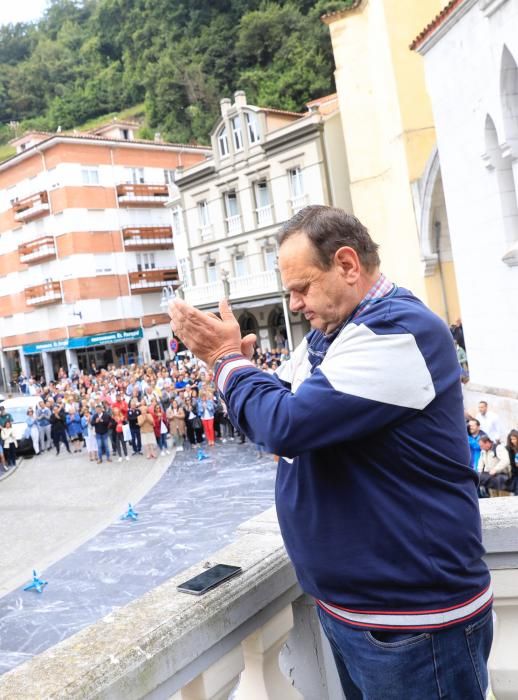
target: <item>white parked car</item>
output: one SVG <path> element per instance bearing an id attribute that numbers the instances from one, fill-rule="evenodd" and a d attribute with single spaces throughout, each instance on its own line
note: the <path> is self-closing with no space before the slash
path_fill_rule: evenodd
<path id="1" fill-rule="evenodd" d="M 12 416 L 15 437 L 18 443 L 17 453 L 33 453 L 32 439 L 24 437 L 27 426 L 26 420 L 27 416 L 27 410 L 30 408 L 36 409 L 40 398 L 39 396 L 25 396 L 21 397 L 10 398 L 0 402 L 5 409 L 5 413 Z"/>

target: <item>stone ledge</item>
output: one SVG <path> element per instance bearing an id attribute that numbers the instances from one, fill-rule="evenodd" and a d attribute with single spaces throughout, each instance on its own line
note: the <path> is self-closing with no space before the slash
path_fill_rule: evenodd
<path id="1" fill-rule="evenodd" d="M 282 600 L 286 606 L 285 593 L 291 591 L 289 598 L 294 599 L 300 595 L 293 570 L 285 552 L 280 536 L 270 534 L 247 535 L 213 555 L 211 560 L 243 566 L 244 573 L 200 598 L 177 592 L 176 585 L 203 570 L 201 564 L 191 567 L 127 606 L 113 612 L 100 621 L 50 649 L 0 678 L 0 697 L 11 698 L 31 697 L 36 692 L 39 697 L 67 699 L 86 698 L 142 698 L 173 678 L 178 687 L 171 686 L 168 697 L 177 689 L 194 677 L 199 670 L 193 668 L 190 674 L 183 672 L 205 652 L 218 645 L 218 656 L 226 652 L 223 644 L 217 645 L 264 608 Z"/>

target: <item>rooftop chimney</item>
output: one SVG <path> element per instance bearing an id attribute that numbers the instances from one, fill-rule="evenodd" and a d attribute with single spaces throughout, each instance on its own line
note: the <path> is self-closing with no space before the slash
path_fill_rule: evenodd
<path id="1" fill-rule="evenodd" d="M 241 90 L 234 92 L 234 96 L 235 104 L 238 107 L 243 107 L 247 105 L 246 95 L 245 91 Z"/>
<path id="2" fill-rule="evenodd" d="M 221 115 L 224 117 L 229 110 L 231 106 L 231 100 L 228 98 L 224 98 L 220 100 L 220 105 Z"/>

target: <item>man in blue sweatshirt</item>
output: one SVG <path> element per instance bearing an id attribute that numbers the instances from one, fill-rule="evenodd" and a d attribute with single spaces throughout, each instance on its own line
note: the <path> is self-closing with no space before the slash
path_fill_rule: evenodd
<path id="1" fill-rule="evenodd" d="M 472 469 L 464 422 L 459 366 L 448 327 L 406 289 L 400 289 L 380 273 L 378 247 L 360 222 L 339 209 L 312 205 L 298 212 L 279 232 L 279 266 L 292 311 L 303 313 L 313 329 L 274 376 L 263 372 L 250 361 L 255 336 L 240 337 L 239 326 L 226 301 L 220 304 L 221 320 L 176 300 L 169 306 L 173 331 L 196 355 L 214 367 L 217 385 L 225 400 L 231 420 L 255 443 L 280 456 L 276 485 L 276 504 L 283 539 L 303 590 L 314 597 L 323 628 L 330 642 L 347 700 L 484 699 L 488 685 L 487 662 L 492 640 L 492 594 L 489 572 L 484 562 L 475 474 Z"/>

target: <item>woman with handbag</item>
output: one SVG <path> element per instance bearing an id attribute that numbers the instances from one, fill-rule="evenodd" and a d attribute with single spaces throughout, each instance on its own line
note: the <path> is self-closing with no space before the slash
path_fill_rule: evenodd
<path id="1" fill-rule="evenodd" d="M 165 415 L 160 405 L 156 404 L 154 408 L 154 412 L 153 416 L 154 420 L 154 429 L 158 447 L 161 451 L 161 456 L 165 456 L 167 454 L 171 454 L 167 448 L 167 441 L 168 429 L 165 420 L 166 420 Z"/>
<path id="2" fill-rule="evenodd" d="M 114 406 L 112 409 L 112 418 L 114 425 L 113 431 L 115 446 L 118 456 L 118 461 L 122 462 L 122 452 L 127 462 L 129 460 L 126 442 L 124 436 L 124 427 L 127 423 L 123 413 L 119 408 Z"/>

